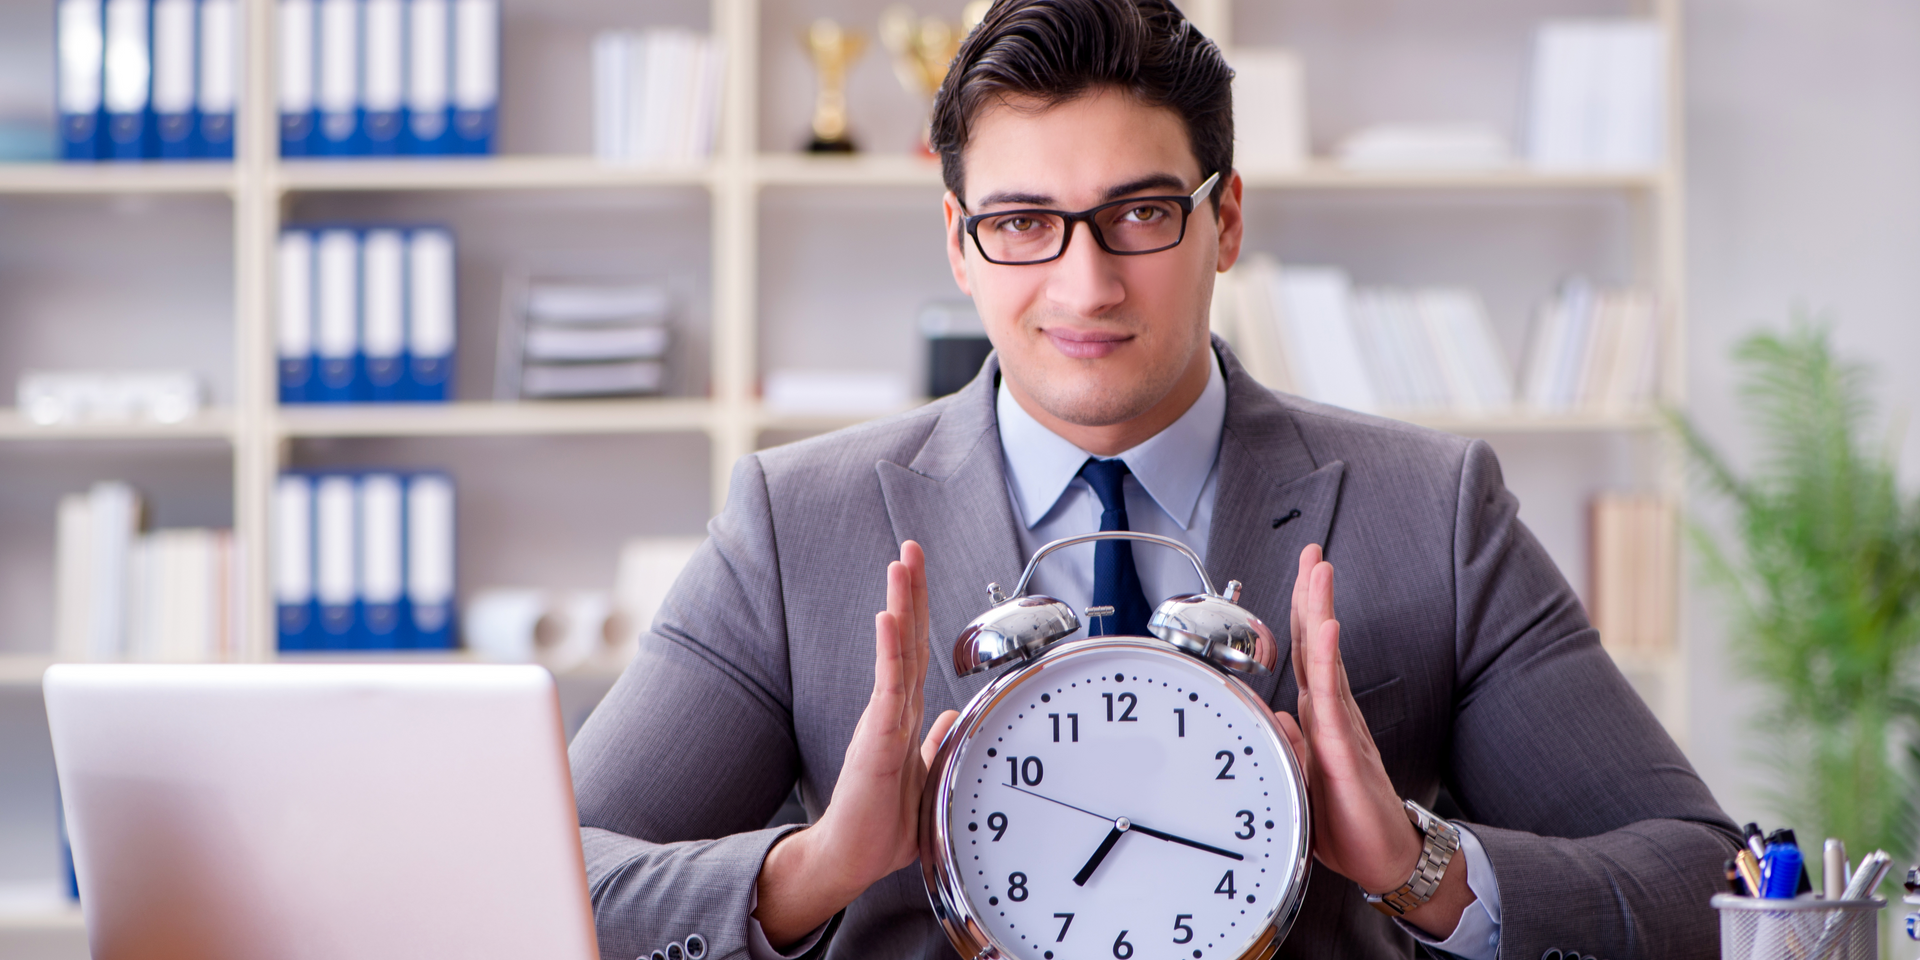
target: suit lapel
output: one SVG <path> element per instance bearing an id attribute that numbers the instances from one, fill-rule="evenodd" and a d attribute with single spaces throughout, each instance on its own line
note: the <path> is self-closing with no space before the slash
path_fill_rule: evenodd
<path id="1" fill-rule="evenodd" d="M 954 702 L 942 706 L 930 695 L 928 717 L 947 707 L 960 708 L 993 678 L 991 672 L 963 678 L 953 673 L 952 644 L 966 624 L 989 607 L 988 585 L 996 582 L 1010 590 L 1023 567 L 1003 464 L 993 404 L 998 361 L 990 358 L 979 375 L 954 398 L 913 460 L 905 466 L 882 460 L 876 469 L 896 541 L 916 540 L 926 552 L 929 584 L 931 669 L 945 680 Z"/>
<path id="2" fill-rule="evenodd" d="M 1301 549 L 1315 542 L 1324 546 L 1338 502 L 1345 466 L 1340 460 L 1316 465 L 1290 413 L 1272 393 L 1250 378 L 1226 345 L 1215 340 L 1228 386 L 1226 422 L 1217 463 L 1218 483 L 1206 554 L 1209 575 L 1218 586 L 1235 579 L 1246 585 L 1240 603 L 1272 628 L 1279 646 L 1279 662 L 1272 676 L 1242 678 L 1270 703 L 1290 709 L 1298 694 L 1290 663 L 1289 622 L 1291 599 Z"/>

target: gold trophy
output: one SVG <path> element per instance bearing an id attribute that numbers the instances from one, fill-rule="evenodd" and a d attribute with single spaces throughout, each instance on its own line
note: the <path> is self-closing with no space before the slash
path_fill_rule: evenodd
<path id="1" fill-rule="evenodd" d="M 837 22 L 824 18 L 815 21 L 802 37 L 812 58 L 818 77 L 819 86 L 811 128 L 812 136 L 806 150 L 818 153 L 852 153 L 856 148 L 849 134 L 846 99 L 846 81 L 848 69 L 865 52 L 866 38 L 858 32 L 842 28 Z"/>
<path id="2" fill-rule="evenodd" d="M 961 40 L 983 18 L 991 0 L 972 0 L 963 10 L 961 22 L 956 25 L 934 17 L 920 17 L 910 6 L 899 4 L 888 8 L 882 15 L 879 26 L 880 37 L 892 56 L 896 76 L 908 91 L 919 96 L 929 104 L 943 81 L 958 50 Z M 923 152 L 930 153 L 927 132 L 923 126 L 919 146 Z"/>

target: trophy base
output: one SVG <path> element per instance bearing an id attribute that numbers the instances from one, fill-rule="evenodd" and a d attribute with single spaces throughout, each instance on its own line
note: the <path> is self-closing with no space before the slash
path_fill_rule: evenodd
<path id="1" fill-rule="evenodd" d="M 818 137 L 813 137 L 806 146 L 806 153 L 849 154 L 854 153 L 858 150 L 853 141 L 847 138 L 825 139 Z"/>

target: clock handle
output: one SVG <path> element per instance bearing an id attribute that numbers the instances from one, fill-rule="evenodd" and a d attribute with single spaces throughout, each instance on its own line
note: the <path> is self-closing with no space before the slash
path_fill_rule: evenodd
<path id="1" fill-rule="evenodd" d="M 1187 545 L 1173 538 L 1147 533 L 1115 530 L 1090 533 L 1061 538 L 1041 546 L 1028 562 L 1012 594 L 1013 598 L 1025 596 L 1031 579 L 1039 562 L 1052 553 L 1064 547 L 1102 540 L 1127 540 L 1153 543 L 1178 551 L 1190 561 L 1207 595 L 1237 601 L 1237 596 L 1227 597 L 1215 590 L 1199 556 Z"/>

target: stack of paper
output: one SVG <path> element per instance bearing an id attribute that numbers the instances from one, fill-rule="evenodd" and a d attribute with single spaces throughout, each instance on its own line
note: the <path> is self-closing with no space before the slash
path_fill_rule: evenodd
<path id="1" fill-rule="evenodd" d="M 1660 24 L 1649 19 L 1551 21 L 1540 26 L 1535 46 L 1529 107 L 1529 155 L 1537 166 L 1555 169 L 1645 169 L 1659 166 L 1666 154 L 1667 38 Z"/>
<path id="2" fill-rule="evenodd" d="M 1577 278 L 1565 282 L 1558 294 L 1540 307 L 1529 336 L 1521 395 L 1526 406 L 1543 413 L 1576 412 L 1622 414 L 1646 409 L 1657 398 L 1660 330 L 1658 312 L 1651 297 L 1640 290 L 1597 291 L 1589 282 Z"/>
<path id="3" fill-rule="evenodd" d="M 642 31 L 603 31 L 594 38 L 595 155 L 606 162 L 683 163 L 704 160 L 712 151 L 717 122 L 723 64 L 722 45 L 713 37 L 679 29 L 653 29 Z"/>
<path id="4" fill-rule="evenodd" d="M 503 356 L 519 358 L 518 371 L 503 366 L 504 382 L 513 386 L 511 396 L 534 399 L 658 394 L 666 385 L 666 358 L 671 338 L 671 295 L 662 285 L 642 283 L 533 282 L 527 288 L 519 329 L 520 343 L 503 345 Z"/>
<path id="5" fill-rule="evenodd" d="M 1465 415 L 1498 413 L 1512 406 L 1512 376 L 1479 296 L 1459 288 L 1354 288 L 1343 270 L 1323 267 L 1282 267 L 1270 258 L 1257 255 L 1246 260 L 1222 281 L 1227 288 L 1216 293 L 1215 321 L 1255 378 L 1277 389 L 1359 411 L 1441 412 Z"/>
<path id="6" fill-rule="evenodd" d="M 1364 128 L 1342 141 L 1336 152 L 1343 166 L 1359 169 L 1480 169 L 1504 166 L 1512 162 L 1511 150 L 1506 138 L 1497 130 L 1478 124 L 1401 124 L 1378 124 Z"/>
<path id="7" fill-rule="evenodd" d="M 1670 651 L 1674 614 L 1675 512 L 1671 503 L 1655 495 L 1604 494 L 1593 501 L 1591 522 L 1590 609 L 1603 644 L 1610 649 L 1642 655 L 1655 655 Z"/>
<path id="8" fill-rule="evenodd" d="M 238 652 L 236 636 L 239 570 L 230 530 L 174 529 L 140 533 L 142 505 L 139 495 L 127 484 L 107 482 L 62 498 L 58 507 L 56 559 L 56 655 L 63 660 L 115 661 L 124 659 L 192 662 L 227 658 Z"/>

